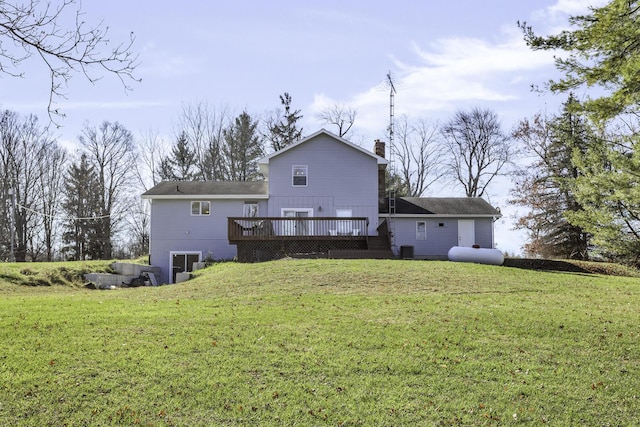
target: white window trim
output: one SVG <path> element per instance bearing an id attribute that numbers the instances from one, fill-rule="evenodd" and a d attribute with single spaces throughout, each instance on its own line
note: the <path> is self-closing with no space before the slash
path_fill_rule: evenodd
<path id="1" fill-rule="evenodd" d="M 312 208 L 281 208 L 281 217 L 286 218 L 291 218 L 289 217 L 285 217 L 284 213 L 287 211 L 304 212 L 308 213 L 308 217 L 314 217 L 314 209 Z M 293 218 L 295 217 L 290 217 Z"/>
<path id="2" fill-rule="evenodd" d="M 293 165 L 292 168 L 292 187 L 307 187 L 308 185 L 309 176 L 308 171 L 308 165 Z M 296 177 L 295 173 L 296 169 L 300 169 L 304 170 L 305 184 L 303 185 L 295 184 L 295 177 Z"/>
<path id="3" fill-rule="evenodd" d="M 244 202 L 243 207 L 243 211 L 242 213 L 243 217 L 249 218 L 254 217 L 258 217 L 259 215 L 259 203 L 257 202 Z M 245 210 L 245 208 L 248 206 L 255 206 L 255 215 L 249 216 Z"/>
<path id="4" fill-rule="evenodd" d="M 202 251 L 169 251 L 169 283 L 172 284 L 174 283 L 173 276 L 173 257 L 176 255 L 186 255 L 184 256 L 193 255 L 198 255 L 198 262 L 202 262 Z M 190 272 L 193 270 L 189 270 L 189 266 L 187 264 L 185 272 Z"/>
<path id="5" fill-rule="evenodd" d="M 190 202 L 189 207 L 191 216 L 210 216 L 211 212 L 211 202 L 209 201 L 202 201 L 194 200 Z M 193 205 L 194 203 L 198 203 L 199 209 L 199 213 L 194 213 L 193 210 Z M 207 203 L 209 208 L 207 213 L 202 213 L 203 209 L 202 210 L 203 204 L 203 203 Z"/>
<path id="6" fill-rule="evenodd" d="M 416 240 L 427 240 L 427 222 L 425 221 L 416 221 Z M 421 232 L 419 229 L 420 224 L 423 224 L 423 229 Z"/>

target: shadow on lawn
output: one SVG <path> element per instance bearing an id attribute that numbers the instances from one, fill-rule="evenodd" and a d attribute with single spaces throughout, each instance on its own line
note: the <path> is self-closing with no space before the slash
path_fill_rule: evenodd
<path id="1" fill-rule="evenodd" d="M 620 264 L 606 262 L 567 260 L 526 259 L 514 258 L 505 258 L 503 266 L 539 271 L 566 272 L 582 274 L 594 274 L 640 278 L 640 270 L 636 267 L 627 266 Z"/>
<path id="2" fill-rule="evenodd" d="M 531 270 L 552 271 L 582 273 L 595 273 L 592 270 L 568 261 L 557 260 L 533 259 L 505 258 L 503 266 L 512 267 Z"/>

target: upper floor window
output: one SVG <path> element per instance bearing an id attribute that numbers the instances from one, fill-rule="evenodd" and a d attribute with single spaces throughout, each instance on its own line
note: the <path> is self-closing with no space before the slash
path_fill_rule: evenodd
<path id="1" fill-rule="evenodd" d="M 208 201 L 192 201 L 191 204 L 191 215 L 194 216 L 203 216 L 210 215 L 210 202 Z"/>
<path id="2" fill-rule="evenodd" d="M 307 187 L 308 169 L 308 165 L 294 165 L 292 168 L 292 185 L 294 186 Z"/>
<path id="3" fill-rule="evenodd" d="M 258 203 L 256 202 L 245 202 L 243 206 L 243 217 L 257 217 L 258 215 Z"/>
<path id="4" fill-rule="evenodd" d="M 416 240 L 426 240 L 426 221 L 417 221 L 416 224 Z"/>

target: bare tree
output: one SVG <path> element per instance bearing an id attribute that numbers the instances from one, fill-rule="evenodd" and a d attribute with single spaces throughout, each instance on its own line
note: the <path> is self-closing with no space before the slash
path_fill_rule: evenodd
<path id="1" fill-rule="evenodd" d="M 129 253 L 135 257 L 143 256 L 149 253 L 150 225 L 150 211 L 151 205 L 148 200 L 140 200 L 132 206 L 131 213 L 128 217 L 128 239 L 126 243 L 129 248 Z"/>
<path id="2" fill-rule="evenodd" d="M 31 115 L 23 119 L 16 112 L 4 111 L 0 118 L 0 166 L 4 183 L 13 189 L 16 209 L 12 212 L 15 235 L 15 242 L 14 253 L 16 261 L 23 262 L 29 258 L 35 261 L 43 251 L 42 231 L 43 232 L 41 191 L 40 166 L 45 160 L 45 155 L 47 148 L 51 143 L 48 135 L 39 124 L 37 118 Z"/>
<path id="3" fill-rule="evenodd" d="M 474 108 L 469 111 L 459 111 L 455 113 L 454 117 L 444 124 L 441 130 L 445 140 L 445 145 L 448 152 L 448 168 L 452 174 L 452 179 L 463 187 L 467 197 L 480 197 L 484 195 L 492 180 L 499 175 L 510 161 L 512 154 L 508 143 L 509 137 L 503 132 L 496 113 L 487 109 Z"/>
<path id="4" fill-rule="evenodd" d="M 168 143 L 156 132 L 150 130 L 138 139 L 135 151 L 131 153 L 135 176 L 137 182 L 137 186 L 142 193 L 160 182 L 161 178 L 159 173 L 163 159 L 167 157 Z M 150 223 L 150 200 L 141 200 L 134 204 L 127 219 L 127 228 L 129 231 L 129 245 L 133 256 L 140 256 L 148 253 L 149 247 Z"/>
<path id="5" fill-rule="evenodd" d="M 317 116 L 318 119 L 329 125 L 335 125 L 338 130 L 338 136 L 342 137 L 346 137 L 347 133 L 352 129 L 358 112 L 353 108 L 342 104 L 336 103 L 322 110 Z"/>
<path id="6" fill-rule="evenodd" d="M 22 77 L 25 73 L 18 70 L 22 63 L 34 56 L 38 57 L 48 69 L 50 77 L 50 89 L 48 111 L 50 118 L 63 115 L 54 105 L 57 98 L 65 98 L 64 89 L 74 74 L 81 74 L 91 82 L 101 79 L 104 73 L 113 74 L 119 78 L 126 90 L 130 89 L 127 80 L 137 81 L 133 74 L 139 57 L 131 51 L 135 37 L 132 32 L 126 42 L 112 43 L 108 36 L 108 27 L 104 27 L 102 23 L 92 26 L 87 23 L 80 3 L 73 0 L 63 0 L 59 2 L 29 0 L 18 2 L 0 1 L 0 71 L 11 76 Z"/>
<path id="7" fill-rule="evenodd" d="M 134 169 L 138 187 L 144 192 L 161 181 L 161 179 L 158 173 L 162 159 L 165 157 L 168 145 L 161 137 L 158 133 L 150 130 L 147 134 L 143 135 L 138 139 L 135 151 L 131 153 L 133 159 Z"/>
<path id="8" fill-rule="evenodd" d="M 223 180 L 225 176 L 224 164 L 222 151 L 223 139 L 223 132 L 230 119 L 230 113 L 226 107 L 215 108 L 210 106 L 205 102 L 201 102 L 191 105 L 183 105 L 178 121 L 176 135 L 184 135 L 190 147 L 194 147 L 197 164 L 196 180 L 209 181 Z"/>
<path id="9" fill-rule="evenodd" d="M 132 198 L 128 192 L 133 176 L 133 167 L 131 153 L 133 149 L 133 137 L 130 131 L 117 122 L 112 123 L 105 121 L 98 128 L 85 124 L 79 140 L 87 154 L 90 163 L 94 166 L 98 181 L 100 217 L 96 218 L 101 246 L 100 251 L 102 259 L 112 259 L 112 238 L 122 225 L 131 206 Z"/>
<path id="10" fill-rule="evenodd" d="M 412 197 L 422 196 L 427 189 L 444 175 L 442 164 L 443 151 L 437 126 L 423 119 L 411 124 L 407 116 L 401 116 L 398 121 L 395 134 L 394 151 L 398 159 L 399 167 L 398 173 L 402 180 L 402 193 Z"/>
<path id="11" fill-rule="evenodd" d="M 44 256 L 46 261 L 53 261 L 58 227 L 60 224 L 59 218 L 62 202 L 62 196 L 64 192 L 65 172 L 67 160 L 67 153 L 57 142 L 53 142 L 44 148 L 44 155 L 39 164 L 40 171 L 38 178 L 40 182 L 38 187 L 40 192 L 39 198 L 41 206 L 43 230 Z"/>

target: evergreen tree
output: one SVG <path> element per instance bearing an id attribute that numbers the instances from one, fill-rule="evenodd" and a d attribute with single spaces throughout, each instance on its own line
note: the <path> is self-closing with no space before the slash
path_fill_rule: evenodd
<path id="1" fill-rule="evenodd" d="M 569 92 L 584 86 L 598 89 L 597 96 L 588 98 L 582 105 L 592 116 L 600 120 L 606 120 L 613 118 L 629 109 L 636 110 L 640 103 L 640 80 L 638 76 L 640 72 L 640 0 L 613 0 L 601 7 L 591 9 L 591 13 L 581 16 L 574 16 L 569 19 L 572 29 L 548 36 L 537 36 L 531 27 L 524 23 L 518 24 L 523 31 L 526 43 L 534 50 L 564 50 L 568 55 L 555 55 L 556 67 L 565 74 L 562 79 L 548 82 L 548 88 L 554 92 Z"/>
<path id="2" fill-rule="evenodd" d="M 586 152 L 574 157 L 574 162 L 581 172 L 576 184 L 576 198 L 582 205 L 584 209 L 578 212 L 569 213 L 568 217 L 571 222 L 587 230 L 591 235 L 600 255 L 609 260 L 629 262 L 636 264 L 640 263 L 640 158 L 638 133 L 630 135 L 610 135 L 610 144 L 594 144 Z"/>
<path id="3" fill-rule="evenodd" d="M 549 258 L 588 259 L 588 234 L 580 227 L 568 221 L 567 212 L 580 212 L 583 208 L 577 201 L 574 194 L 575 184 L 580 172 L 574 165 L 572 160 L 574 155 L 585 152 L 587 147 L 593 140 L 593 135 L 585 120 L 572 109 L 577 101 L 571 95 L 564 105 L 560 116 L 547 120 L 538 115 L 532 121 L 522 120 L 513 134 L 514 139 L 523 143 L 523 155 L 533 157 L 533 162 L 515 174 L 515 186 L 511 191 L 511 203 L 529 208 L 528 213 L 517 219 L 516 228 L 527 230 L 529 234 L 529 241 L 525 246 L 525 252 L 531 255 Z"/>
<path id="4" fill-rule="evenodd" d="M 578 88 L 597 89 L 579 105 L 598 127 L 602 137 L 584 152 L 574 155 L 573 164 L 581 172 L 575 183 L 575 197 L 583 209 L 578 212 L 568 212 L 567 217 L 571 223 L 581 227 L 593 235 L 593 243 L 599 246 L 606 257 L 637 261 L 640 254 L 640 192 L 636 190 L 640 173 L 639 146 L 638 131 L 632 128 L 637 126 L 637 118 L 640 106 L 640 27 L 640 0 L 612 0 L 604 6 L 591 9 L 587 15 L 570 17 L 571 29 L 549 36 L 536 36 L 532 28 L 523 23 L 519 25 L 529 46 L 535 50 L 563 50 L 568 54 L 556 56 L 556 67 L 565 74 L 560 80 L 548 82 L 548 89 L 554 92 L 567 92 Z M 632 129 L 612 128 L 621 121 Z"/>
<path id="5" fill-rule="evenodd" d="M 89 162 L 87 155 L 83 153 L 79 161 L 71 165 L 68 170 L 65 186 L 65 199 L 62 207 L 67 218 L 64 225 L 63 240 L 64 245 L 62 251 L 66 259 L 72 260 L 101 259 L 100 243 L 96 240 L 98 236 L 97 221 L 101 213 L 98 194 L 99 190 L 98 177 L 93 166 Z"/>
<path id="6" fill-rule="evenodd" d="M 257 162 L 263 155 L 263 147 L 262 140 L 257 131 L 257 127 L 258 123 L 252 120 L 251 116 L 247 112 L 243 112 L 235 120 L 233 125 L 223 131 L 224 141 L 223 152 L 226 165 L 225 169 L 226 173 L 226 179 L 232 181 L 244 181 L 255 180 L 259 175 Z"/>
<path id="7" fill-rule="evenodd" d="M 297 122 L 303 117 L 300 110 L 292 110 L 291 105 L 292 99 L 289 93 L 286 92 L 280 96 L 280 101 L 284 108 L 284 116 L 269 120 L 268 128 L 269 134 L 268 138 L 271 142 L 272 147 L 274 151 L 278 151 L 295 142 L 301 139 L 302 135 L 302 128 L 297 129 Z"/>
<path id="8" fill-rule="evenodd" d="M 179 136 L 175 145 L 173 146 L 169 155 L 161 160 L 159 173 L 160 179 L 173 181 L 190 180 L 194 180 L 196 176 L 195 170 L 196 162 L 196 152 L 190 145 L 189 140 L 183 131 Z"/>
<path id="9" fill-rule="evenodd" d="M 385 172 L 385 183 L 386 181 L 385 196 L 390 197 L 392 190 L 395 197 L 406 197 L 410 196 L 409 189 L 407 183 L 403 178 L 401 174 L 396 171 L 390 171 L 388 168 Z"/>

